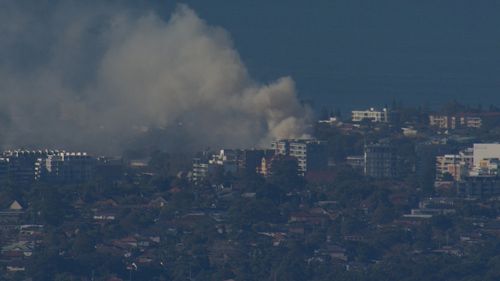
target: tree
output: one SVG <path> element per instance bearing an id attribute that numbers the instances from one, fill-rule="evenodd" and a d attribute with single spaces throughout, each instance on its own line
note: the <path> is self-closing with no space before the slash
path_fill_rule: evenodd
<path id="1" fill-rule="evenodd" d="M 34 190 L 34 195 L 32 200 L 37 211 L 39 215 L 43 222 L 49 225 L 53 226 L 57 226 L 61 224 L 64 220 L 64 215 L 72 213 L 72 209 L 63 199 L 63 195 L 59 191 L 57 187 L 38 186 Z"/>
<path id="2" fill-rule="evenodd" d="M 243 199 L 233 204 L 229 211 L 230 221 L 235 225 L 240 228 L 248 229 L 252 225 L 259 222 L 263 222 L 276 223 L 281 221 L 281 217 L 279 209 L 268 199 Z"/>
<path id="3" fill-rule="evenodd" d="M 305 184 L 304 180 L 298 173 L 298 166 L 297 159 L 293 157 L 277 157 L 272 160 L 271 174 L 269 178 L 269 182 L 281 188 L 286 191 L 299 190 L 303 188 Z"/>

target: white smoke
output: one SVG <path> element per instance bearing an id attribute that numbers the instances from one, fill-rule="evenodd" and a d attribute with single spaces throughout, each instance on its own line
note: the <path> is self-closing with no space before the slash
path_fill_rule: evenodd
<path id="1" fill-rule="evenodd" d="M 75 12 L 75 16 L 51 21 L 58 25 L 43 56 L 35 63 L 28 61 L 26 68 L 14 66 L 5 58 L 14 50 L 7 43 L 0 45 L 3 59 L 0 66 L 0 117 L 2 121 L 0 137 L 5 146 L 59 146 L 106 150 L 113 149 L 139 134 L 152 128 L 173 128 L 187 133 L 191 144 L 202 146 L 222 146 L 245 147 L 264 144 L 275 138 L 301 137 L 305 133 L 309 118 L 308 111 L 298 101 L 292 79 L 286 76 L 268 85 L 262 85 L 252 79 L 235 49 L 227 32 L 221 28 L 208 25 L 186 6 L 180 5 L 167 23 L 154 13 L 135 15 L 125 12 Z M 1 33 L 8 38 L 22 36 L 27 23 L 14 24 L 10 23 Z"/>

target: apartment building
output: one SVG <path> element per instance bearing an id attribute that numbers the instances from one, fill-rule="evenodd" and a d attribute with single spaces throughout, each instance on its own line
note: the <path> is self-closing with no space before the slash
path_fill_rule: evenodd
<path id="1" fill-rule="evenodd" d="M 482 118 L 477 116 L 459 115 L 442 115 L 436 114 L 438 115 L 429 115 L 429 126 L 442 129 L 447 129 L 468 128 L 481 128 L 482 124 Z"/>
<path id="2" fill-rule="evenodd" d="M 365 120 L 369 120 L 373 122 L 380 122 L 385 123 L 389 122 L 389 113 L 387 108 L 383 108 L 382 110 L 376 110 L 375 108 L 371 108 L 367 110 L 355 110 L 351 112 L 353 122 L 360 122 Z"/>
<path id="3" fill-rule="evenodd" d="M 398 158 L 395 151 L 393 146 L 389 143 L 376 143 L 374 144 L 369 144 L 365 145 L 364 152 L 364 174 L 371 177 L 379 179 L 386 178 L 394 178 L 399 176 L 398 162 Z"/>
<path id="4" fill-rule="evenodd" d="M 323 171 L 327 169 L 328 165 L 327 147 L 325 142 L 311 139 L 296 140 L 294 139 L 287 139 L 283 140 L 278 140 L 272 143 L 272 147 L 277 155 L 291 156 L 298 160 L 298 173 L 303 176 L 308 172 Z"/>

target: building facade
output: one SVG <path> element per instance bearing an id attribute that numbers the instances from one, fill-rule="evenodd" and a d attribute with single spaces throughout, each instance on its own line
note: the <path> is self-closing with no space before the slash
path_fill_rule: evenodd
<path id="1" fill-rule="evenodd" d="M 471 198 L 485 198 L 497 196 L 500 196 L 500 178 L 496 176 L 473 176 L 464 178 L 462 181 L 456 183 L 457 189 L 457 193 L 460 197 Z"/>
<path id="2" fill-rule="evenodd" d="M 359 171 L 363 171 L 364 169 L 365 163 L 365 159 L 364 155 L 359 155 L 361 156 L 350 156 L 346 157 L 346 164 L 353 168 L 354 169 Z"/>
<path id="3" fill-rule="evenodd" d="M 500 144 L 498 143 L 479 143 L 473 145 L 473 166 L 474 170 L 480 170 L 481 161 L 489 159 L 500 159 Z"/>
<path id="4" fill-rule="evenodd" d="M 453 180 L 458 181 L 462 179 L 463 177 L 468 175 L 468 166 L 460 155 L 450 154 L 439 156 L 436 157 L 436 180 L 439 181 L 450 180 L 446 178 L 448 174 Z"/>
<path id="5" fill-rule="evenodd" d="M 8 158 L 0 158 L 0 184 L 6 183 L 9 179 L 9 177 L 10 163 Z"/>
<path id="6" fill-rule="evenodd" d="M 284 139 L 286 140 L 278 140 L 272 143 L 272 147 L 277 155 L 281 155 L 294 157 L 298 163 L 298 173 L 303 176 L 307 173 L 327 170 L 328 166 L 328 160 L 327 147 L 325 142 L 310 139 L 304 140 Z"/>
<path id="7" fill-rule="evenodd" d="M 201 157 L 198 157 L 193 159 L 191 178 L 192 182 L 198 183 L 202 181 L 208 177 L 209 173 L 209 167 L 208 160 L 206 160 Z"/>
<path id="8" fill-rule="evenodd" d="M 5 151 L 2 157 L 8 159 L 9 167 L 9 179 L 13 182 L 19 184 L 30 184 L 40 179 L 41 174 L 42 170 L 42 160 L 52 153 L 51 151 L 41 151 L 19 150 L 15 150 L 13 151 Z"/>
<path id="9" fill-rule="evenodd" d="M 438 115 L 429 115 L 429 126 L 444 129 L 470 128 L 481 128 L 482 124 L 482 118 L 477 116 L 459 115 L 442 115 L 436 114 Z"/>
<path id="10" fill-rule="evenodd" d="M 274 155 L 274 151 L 270 150 L 250 149 L 246 150 L 236 149 L 222 149 L 215 153 L 205 152 L 200 156 L 193 159 L 193 163 L 191 175 L 192 181 L 199 182 L 217 171 L 221 171 L 224 175 L 229 173 L 233 174 L 246 173 L 253 174 L 258 173 L 262 163 L 263 158 Z"/>
<path id="11" fill-rule="evenodd" d="M 60 153 L 49 155 L 44 159 L 42 167 L 42 175 L 43 179 L 50 182 L 67 183 L 81 183 L 90 181 L 94 178 L 95 168 L 97 163 L 95 159 L 83 152 L 60 152 Z"/>
<path id="12" fill-rule="evenodd" d="M 19 184 L 29 184 L 41 180 L 56 181 L 62 183 L 79 183 L 91 180 L 93 177 L 95 169 L 95 159 L 85 153 L 72 153 L 56 150 L 40 150 L 36 151 L 22 150 L 16 150 L 12 151 L 5 151 L 0 161 L 0 177 L 5 176 L 14 183 Z"/>
<path id="13" fill-rule="evenodd" d="M 364 152 L 364 175 L 379 179 L 384 179 L 395 178 L 399 176 L 398 169 L 398 158 L 396 154 L 393 146 L 389 143 L 378 143 L 372 144 L 365 145 Z"/>

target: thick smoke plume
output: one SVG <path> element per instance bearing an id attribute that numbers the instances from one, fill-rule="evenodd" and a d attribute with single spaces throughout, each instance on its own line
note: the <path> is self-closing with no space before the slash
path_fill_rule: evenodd
<path id="1" fill-rule="evenodd" d="M 301 137 L 306 131 L 309 112 L 298 102 L 292 78 L 285 77 L 267 85 L 260 84 L 251 78 L 225 30 L 208 25 L 193 10 L 183 5 L 179 6 L 167 22 L 154 13 L 132 13 L 127 10 L 96 5 L 69 8 L 59 3 L 52 11 L 40 9 L 27 12 L 20 7 L 2 7 L 0 35 L 4 39 L 0 44 L 0 139 L 4 147 L 55 147 L 87 149 L 98 151 L 116 151 L 140 136 L 154 137 L 153 131 L 162 133 L 159 142 L 195 147 L 208 146 L 250 147 L 262 145 L 274 138 Z M 172 138 L 181 138 L 177 143 Z"/>

